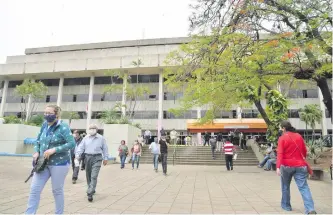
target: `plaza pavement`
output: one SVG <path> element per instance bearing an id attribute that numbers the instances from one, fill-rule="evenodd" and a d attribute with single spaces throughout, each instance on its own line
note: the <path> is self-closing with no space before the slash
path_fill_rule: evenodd
<path id="1" fill-rule="evenodd" d="M 111 164 L 101 169 L 95 197 L 93 203 L 87 202 L 86 191 L 85 172 L 80 172 L 78 184 L 71 184 L 71 170 L 66 179 L 65 190 L 65 213 L 96 214 L 131 214 L 158 213 L 185 214 L 189 213 L 200 214 L 271 214 L 286 213 L 280 209 L 280 184 L 279 179 L 274 172 L 266 172 L 255 167 L 235 167 L 234 172 L 227 172 L 224 167 L 188 166 L 168 166 L 168 176 L 153 172 L 152 165 L 141 165 L 139 171 L 132 171 L 129 165 L 121 171 L 118 164 Z M 31 158 L 0 157 L 0 214 L 14 214 L 23 213 L 26 208 L 29 192 L 30 180 L 26 185 L 24 181 L 31 170 Z M 318 213 L 332 214 L 332 184 L 328 182 L 309 181 Z M 53 213 L 54 203 L 50 183 L 49 181 L 42 193 L 38 214 Z M 292 199 L 293 213 L 302 213 L 304 209 L 300 195 L 294 182 L 292 182 Z"/>

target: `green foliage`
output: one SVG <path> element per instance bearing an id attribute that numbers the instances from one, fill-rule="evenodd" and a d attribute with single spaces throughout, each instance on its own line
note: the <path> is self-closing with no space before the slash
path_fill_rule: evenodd
<path id="1" fill-rule="evenodd" d="M 22 123 L 21 119 L 20 119 L 15 115 L 11 115 L 4 117 L 5 122 L 3 123 L 8 124 L 20 124 Z"/>
<path id="2" fill-rule="evenodd" d="M 27 124 L 29 125 L 38 126 L 42 126 L 42 125 L 44 122 L 44 116 L 42 115 L 35 115 L 31 116 L 31 117 Z"/>
<path id="3" fill-rule="evenodd" d="M 267 103 L 266 112 L 267 112 L 270 119 L 271 123 L 268 127 L 267 139 L 273 143 L 277 143 L 279 126 L 281 121 L 289 119 L 288 118 L 288 103 L 286 99 L 279 91 L 275 90 L 270 90 L 267 94 Z"/>
<path id="4" fill-rule="evenodd" d="M 41 99 L 45 97 L 48 90 L 47 86 L 45 86 L 42 82 L 38 81 L 36 82 L 29 79 L 25 79 L 22 84 L 17 86 L 16 87 L 14 91 L 15 95 L 21 98 L 23 98 L 24 102 L 24 107 L 22 107 L 23 116 L 26 117 L 26 121 L 29 121 L 31 112 L 34 112 L 35 106 L 35 102 L 39 99 Z M 29 96 L 31 99 L 31 104 L 30 108 L 29 113 L 25 113 L 27 112 L 27 105 L 29 101 Z M 26 115 L 24 114 L 28 114 L 28 118 Z"/>
<path id="5" fill-rule="evenodd" d="M 306 123 L 306 131 L 308 126 L 310 126 L 312 129 L 312 140 L 314 140 L 314 132 L 316 124 L 317 122 L 318 124 L 321 122 L 322 118 L 322 112 L 318 104 L 310 104 L 309 105 L 305 105 L 304 108 L 299 109 L 300 120 Z"/>
<path id="6" fill-rule="evenodd" d="M 140 124 L 131 122 L 131 120 L 126 116 L 122 116 L 120 112 L 119 110 L 118 112 L 119 106 L 115 106 L 114 108 L 107 110 L 103 111 L 100 115 L 100 121 L 105 124 L 127 124 L 132 125 L 136 127 L 141 129 L 141 128 Z"/>
<path id="7" fill-rule="evenodd" d="M 306 141 L 307 150 L 308 152 L 308 156 L 306 156 L 310 159 L 316 164 L 317 159 L 322 155 L 323 150 L 323 146 L 321 140 L 308 140 L 310 141 Z"/>
<path id="8" fill-rule="evenodd" d="M 80 115 L 76 112 L 62 112 L 61 117 L 63 119 L 68 119 L 69 121 L 69 125 L 71 125 L 72 120 L 79 119 L 80 119 Z"/>

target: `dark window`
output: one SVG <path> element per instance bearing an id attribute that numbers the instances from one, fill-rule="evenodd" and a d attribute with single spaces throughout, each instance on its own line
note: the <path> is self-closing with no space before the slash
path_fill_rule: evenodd
<path id="1" fill-rule="evenodd" d="M 9 81 L 8 86 L 8 88 L 16 88 L 16 86 L 21 85 L 23 82 L 23 80 L 18 80 L 20 81 Z"/>
<path id="2" fill-rule="evenodd" d="M 236 110 L 232 110 L 232 118 L 237 118 L 237 111 Z"/>
<path id="3" fill-rule="evenodd" d="M 138 75 L 130 75 L 130 82 L 133 83 L 138 83 Z"/>
<path id="4" fill-rule="evenodd" d="M 72 100 L 72 102 L 76 102 L 77 100 L 77 95 L 73 95 Z"/>
<path id="5" fill-rule="evenodd" d="M 302 90 L 302 98 L 308 98 L 307 91 L 308 90 Z"/>
<path id="6" fill-rule="evenodd" d="M 138 79 L 137 77 L 138 81 L 136 82 L 141 83 L 158 83 L 159 81 L 159 76 L 158 74 L 154 74 L 152 75 L 138 75 Z"/>
<path id="7" fill-rule="evenodd" d="M 287 111 L 289 112 L 289 118 L 299 118 L 299 113 L 297 109 L 291 109 Z"/>
<path id="8" fill-rule="evenodd" d="M 47 95 L 46 98 L 45 102 L 48 103 L 50 102 L 50 95 Z"/>
<path id="9" fill-rule="evenodd" d="M 157 96 L 155 95 L 149 95 L 149 100 L 156 100 L 157 98 Z"/>
<path id="10" fill-rule="evenodd" d="M 122 84 L 123 83 L 123 79 L 116 77 L 112 77 L 112 83 L 115 84 Z"/>
<path id="11" fill-rule="evenodd" d="M 252 110 L 244 109 L 242 111 L 242 118 L 253 118 Z"/>
<path id="12" fill-rule="evenodd" d="M 64 79 L 64 86 L 68 86 L 83 85 L 89 85 L 90 83 L 90 78 L 88 77 L 84 77 L 86 78 L 68 78 Z"/>
<path id="13" fill-rule="evenodd" d="M 259 116 L 259 112 L 256 110 L 252 110 L 253 118 L 258 118 Z"/>
<path id="14" fill-rule="evenodd" d="M 81 94 L 77 95 L 76 101 L 79 102 L 87 102 L 89 98 L 89 95 L 87 94 Z"/>
<path id="15" fill-rule="evenodd" d="M 326 118 L 331 118 L 329 116 L 329 112 L 326 108 L 325 110 L 325 114 Z"/>
<path id="16" fill-rule="evenodd" d="M 21 103 L 25 103 L 25 100 L 22 96 L 21 99 Z"/>
<path id="17" fill-rule="evenodd" d="M 314 89 L 309 89 L 308 91 L 307 89 L 307 94 L 308 98 L 318 98 L 318 90 Z"/>
<path id="18" fill-rule="evenodd" d="M 104 101 L 104 99 L 105 95 L 99 94 L 94 94 L 93 97 L 93 101 Z"/>
<path id="19" fill-rule="evenodd" d="M 85 112 L 78 112 L 78 114 L 80 117 L 80 119 L 86 119 L 87 117 L 87 113 Z"/>
<path id="20" fill-rule="evenodd" d="M 59 86 L 59 81 L 61 80 L 57 79 L 41 79 L 43 80 L 38 80 L 40 81 L 46 86 Z"/>
<path id="21" fill-rule="evenodd" d="M 0 97 L 0 103 L 2 103 L 2 97 Z"/>
<path id="22" fill-rule="evenodd" d="M 104 85 L 111 84 L 111 76 L 105 76 L 103 77 L 95 77 L 94 84 L 97 85 Z"/>

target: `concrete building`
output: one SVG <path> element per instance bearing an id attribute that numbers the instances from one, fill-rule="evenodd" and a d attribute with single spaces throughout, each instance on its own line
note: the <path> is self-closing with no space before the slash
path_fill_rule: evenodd
<path id="1" fill-rule="evenodd" d="M 151 94 L 141 98 L 136 107 L 134 121 L 141 124 L 144 129 L 150 129 L 155 135 L 158 125 L 166 130 L 176 129 L 186 135 L 186 119 L 195 119 L 205 114 L 205 110 L 195 109 L 187 111 L 184 116 L 176 117 L 167 110 L 179 106 L 178 99 L 182 97 L 182 92 L 172 93 L 163 84 L 163 78 L 161 74 L 163 69 L 163 62 L 169 52 L 177 49 L 180 44 L 188 42 L 190 38 L 165 38 L 163 39 L 152 39 L 72 45 L 38 48 L 30 48 L 25 50 L 25 55 L 13 56 L 8 56 L 5 64 L 0 65 L 0 77 L 3 81 L 1 97 L 0 115 L 7 116 L 21 111 L 21 99 L 14 94 L 15 87 L 25 79 L 41 80 L 48 88 L 48 92 L 45 98 L 39 101 L 34 111 L 36 113 L 43 113 L 45 105 L 52 103 L 60 105 L 63 111 L 78 112 L 80 119 L 72 121 L 71 128 L 85 130 L 89 123 L 101 124 L 99 120 L 99 113 L 112 107 L 123 100 L 124 94 L 120 92 L 111 94 L 104 94 L 104 87 L 112 83 L 122 85 L 121 79 L 108 76 L 108 71 L 115 69 L 128 73 L 132 84 L 143 84 L 151 89 Z M 288 95 L 291 99 L 290 110 L 290 120 L 294 126 L 301 130 L 305 130 L 305 124 L 299 120 L 298 109 L 307 104 L 320 104 L 319 92 L 315 85 L 309 83 L 297 86 L 297 89 L 291 89 Z M 242 118 L 257 118 L 258 114 L 256 107 L 242 110 Z M 236 118 L 240 115 L 236 105 L 233 110 L 221 112 L 220 118 Z M 332 130 L 331 123 L 327 113 L 322 125 L 317 125 L 316 132 L 321 132 L 322 126 L 326 127 L 331 134 Z M 133 65 L 133 61 L 138 61 L 139 58 L 142 63 L 139 67 Z"/>

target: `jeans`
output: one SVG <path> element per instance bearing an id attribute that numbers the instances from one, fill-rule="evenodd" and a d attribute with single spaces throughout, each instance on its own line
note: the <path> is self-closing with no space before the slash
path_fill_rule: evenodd
<path id="1" fill-rule="evenodd" d="M 217 146 L 216 151 L 221 151 L 222 143 L 222 141 L 217 141 Z"/>
<path id="2" fill-rule="evenodd" d="M 167 155 L 169 154 L 165 153 L 161 153 L 161 157 L 162 163 L 163 173 L 166 174 L 167 172 Z"/>
<path id="3" fill-rule="evenodd" d="M 233 155 L 226 154 L 225 156 L 226 166 L 226 167 L 229 172 L 230 169 L 233 170 Z"/>
<path id="4" fill-rule="evenodd" d="M 55 214 L 63 214 L 64 210 L 64 182 L 66 177 L 69 170 L 69 165 L 64 166 L 47 166 L 42 172 L 38 173 L 34 173 L 31 185 L 29 198 L 27 208 L 24 214 L 36 214 L 39 205 L 40 199 L 40 195 L 45 185 L 51 176 L 52 190 L 55 201 Z"/>
<path id="5" fill-rule="evenodd" d="M 263 160 L 259 165 L 261 167 L 263 167 L 270 158 L 270 156 L 268 155 L 266 155 Z"/>
<path id="6" fill-rule="evenodd" d="M 154 170 L 158 170 L 158 162 L 159 154 L 154 154 L 153 157 Z"/>
<path id="7" fill-rule="evenodd" d="M 120 155 L 121 168 L 123 169 L 125 167 L 126 155 Z"/>
<path id="8" fill-rule="evenodd" d="M 140 156 L 135 154 L 133 154 L 132 159 L 132 166 L 133 170 L 134 168 L 135 161 L 137 165 L 136 166 L 137 170 L 138 169 L 140 160 Z"/>
<path id="9" fill-rule="evenodd" d="M 304 203 L 305 211 L 306 214 L 310 212 L 315 211 L 314 208 L 314 203 L 313 201 L 311 192 L 307 183 L 307 179 L 308 175 L 307 168 L 306 166 L 302 167 L 294 167 L 282 166 L 280 167 L 281 175 L 281 182 L 282 196 L 281 205 L 282 209 L 286 210 L 287 211 L 291 211 L 292 209 L 290 201 L 290 184 L 293 176 L 294 177 L 295 182 L 300 192 Z"/>
<path id="10" fill-rule="evenodd" d="M 271 170 L 272 166 L 272 163 L 276 162 L 276 159 L 269 159 L 268 161 L 267 159 L 266 165 L 266 169 Z"/>

